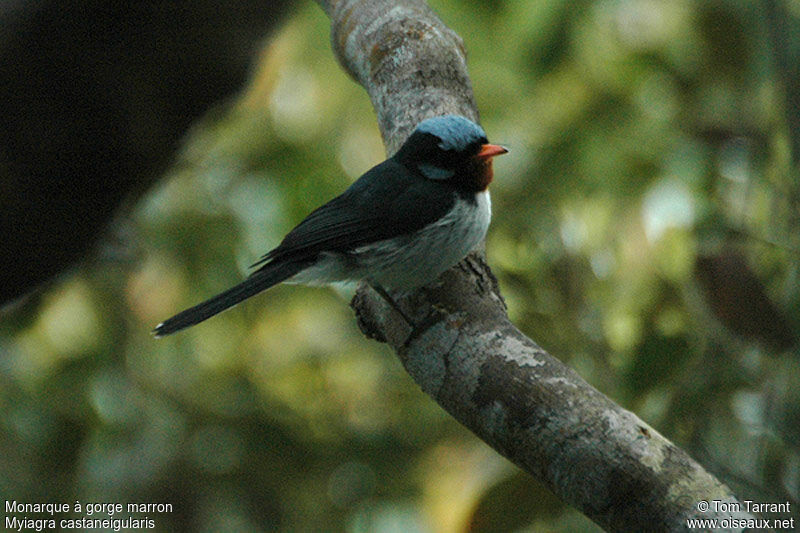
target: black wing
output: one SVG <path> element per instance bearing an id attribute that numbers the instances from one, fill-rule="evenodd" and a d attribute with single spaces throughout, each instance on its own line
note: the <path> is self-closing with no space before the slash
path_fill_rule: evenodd
<path id="1" fill-rule="evenodd" d="M 264 256 L 254 266 L 280 259 L 299 261 L 314 260 L 322 251 L 336 251 L 345 252 L 365 244 L 414 232 L 443 216 L 455 203 L 455 192 L 448 184 L 430 181 L 412 173 L 404 166 L 393 159 L 389 159 L 369 171 L 352 184 L 344 193 L 312 212 L 285 237 L 279 246 Z"/>

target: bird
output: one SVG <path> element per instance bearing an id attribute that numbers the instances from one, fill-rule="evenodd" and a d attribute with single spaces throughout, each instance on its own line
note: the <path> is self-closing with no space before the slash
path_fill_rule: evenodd
<path id="1" fill-rule="evenodd" d="M 409 291 L 428 284 L 464 258 L 486 235 L 491 217 L 491 203 L 488 187 L 493 178 L 492 158 L 508 152 L 507 147 L 489 143 L 485 131 L 477 124 L 464 116 L 448 114 L 422 120 L 396 153 L 361 176 L 341 194 L 313 211 L 286 235 L 281 242 L 253 265 L 254 271 L 241 283 L 158 324 L 153 331 L 155 337 L 164 337 L 197 324 L 281 282 L 320 285 L 341 282 L 366 281 L 386 298 L 388 291 Z"/>

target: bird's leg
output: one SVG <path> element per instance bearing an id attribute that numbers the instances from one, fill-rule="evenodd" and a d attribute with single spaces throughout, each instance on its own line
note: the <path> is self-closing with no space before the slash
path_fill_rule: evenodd
<path id="1" fill-rule="evenodd" d="M 405 320 L 407 324 L 413 328 L 415 327 L 414 322 L 402 311 L 397 303 L 382 286 L 376 283 L 370 284 L 374 290 Z"/>
<path id="2" fill-rule="evenodd" d="M 398 313 L 411 328 L 412 331 L 402 344 L 407 347 L 413 341 L 418 338 L 423 334 L 431 327 L 438 323 L 442 315 L 441 312 L 434 307 L 433 312 L 426 317 L 422 322 L 418 324 L 412 321 L 402 310 L 394 299 L 388 293 L 383 287 L 377 284 L 371 284 L 371 287 Z"/>

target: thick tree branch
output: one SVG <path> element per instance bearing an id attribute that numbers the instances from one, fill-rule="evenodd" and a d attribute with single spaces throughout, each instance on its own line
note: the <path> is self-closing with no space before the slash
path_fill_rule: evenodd
<path id="1" fill-rule="evenodd" d="M 698 501 L 737 502 L 729 489 L 651 427 L 598 392 L 575 373 L 526 337 L 510 322 L 496 282 L 481 252 L 476 252 L 442 276 L 438 282 L 409 296 L 399 297 L 397 303 L 414 325 L 407 324 L 401 315 L 367 287 L 361 287 L 352 303 L 364 333 L 391 345 L 414 380 L 444 408 L 487 443 L 547 485 L 558 496 L 573 505 L 606 529 L 617 531 L 670 531 L 687 529 L 686 518 L 751 518 L 750 514 L 715 511 L 698 512 Z M 421 119 L 436 115 L 455 112 L 476 120 L 477 113 L 468 77 L 463 42 L 420 0 L 319 0 L 332 21 L 332 40 L 335 53 L 346 70 L 367 90 L 374 105 L 388 153 L 393 153 Z"/>

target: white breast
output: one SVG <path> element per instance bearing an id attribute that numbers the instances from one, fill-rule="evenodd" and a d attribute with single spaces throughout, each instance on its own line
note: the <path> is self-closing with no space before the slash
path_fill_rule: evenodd
<path id="1" fill-rule="evenodd" d="M 359 247 L 346 254 L 334 253 L 323 253 L 315 264 L 293 276 L 287 283 L 322 284 L 336 282 L 367 280 L 388 289 L 409 289 L 419 287 L 433 281 L 442 273 L 456 264 L 483 240 L 487 232 L 491 216 L 491 202 L 488 190 L 475 194 L 476 203 L 471 203 L 459 197 L 449 213 L 437 221 L 412 234 L 385 240 Z"/>
<path id="2" fill-rule="evenodd" d="M 459 197 L 451 211 L 439 220 L 421 229 L 413 235 L 384 240 L 374 244 L 361 247 L 353 251 L 361 270 L 361 277 L 391 289 L 409 289 L 424 285 L 434 280 L 443 272 L 456 264 L 481 242 L 486 234 L 491 218 L 490 197 L 488 191 L 476 194 L 476 203 L 471 203 Z"/>

